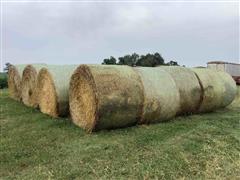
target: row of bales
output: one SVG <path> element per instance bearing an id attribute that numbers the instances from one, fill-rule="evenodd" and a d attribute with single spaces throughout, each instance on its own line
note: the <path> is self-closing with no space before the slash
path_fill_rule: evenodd
<path id="1" fill-rule="evenodd" d="M 208 112 L 228 106 L 233 100 L 237 91 L 235 83 L 231 76 L 224 72 L 217 71 L 204 68 L 186 68 L 177 66 L 145 67 L 135 67 L 116 65 L 58 65 L 34 64 L 32 65 L 18 65 L 9 67 L 9 81 L 8 81 L 10 97 L 16 100 L 21 101 L 28 106 L 41 109 L 40 111 L 53 117 L 71 116 L 73 123 L 89 132 L 105 129 L 109 129 L 132 126 L 138 124 L 146 124 L 163 122 L 172 118 L 178 115 L 182 115 Z"/>

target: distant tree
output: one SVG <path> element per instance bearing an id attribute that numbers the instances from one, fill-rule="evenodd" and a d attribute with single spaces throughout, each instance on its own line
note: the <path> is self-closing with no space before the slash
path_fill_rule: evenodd
<path id="1" fill-rule="evenodd" d="M 164 60 L 160 54 L 159 53 L 155 53 L 154 56 L 154 60 L 155 58 L 156 65 L 164 65 Z"/>
<path id="2" fill-rule="evenodd" d="M 149 54 L 143 55 L 141 56 L 136 64 L 137 64 L 137 66 L 153 67 L 160 65 L 164 65 L 164 60 L 160 54 L 158 53 L 153 54 L 147 53 Z"/>
<path id="3" fill-rule="evenodd" d="M 118 60 L 119 60 L 118 64 L 120 65 L 124 65 L 135 66 L 139 58 L 139 55 L 135 53 L 131 54 L 133 55 L 126 55 L 122 57 L 119 57 Z"/>
<path id="4" fill-rule="evenodd" d="M 137 66 L 153 67 L 155 66 L 154 59 L 154 57 L 150 54 L 149 53 L 146 55 L 141 55 L 141 56 L 137 63 Z"/>
<path id="5" fill-rule="evenodd" d="M 132 57 L 132 61 L 134 66 L 137 64 L 137 60 L 138 61 L 140 56 L 136 53 L 134 53 L 130 56 Z"/>
<path id="6" fill-rule="evenodd" d="M 4 73 L 5 72 L 7 72 L 8 74 L 9 68 L 12 64 L 8 63 L 7 63 L 5 63 Z"/>
<path id="7" fill-rule="evenodd" d="M 116 59 L 112 56 L 108 59 L 104 59 L 102 64 L 112 65 L 116 64 Z"/>
<path id="8" fill-rule="evenodd" d="M 179 66 L 177 62 L 175 61 L 169 61 L 167 64 L 167 65 L 172 66 Z"/>
<path id="9" fill-rule="evenodd" d="M 118 62 L 115 61 L 117 60 L 113 57 L 112 56 L 108 59 L 104 59 L 102 64 L 115 64 L 122 65 L 137 66 L 154 67 L 161 65 L 175 66 L 179 66 L 177 62 L 178 61 L 170 61 L 167 63 L 165 63 L 165 61 L 161 55 L 157 52 L 153 54 L 151 54 L 149 53 L 145 55 L 141 55 L 141 56 L 136 53 L 134 53 L 130 55 L 129 54 L 118 58 Z"/>
<path id="10" fill-rule="evenodd" d="M 120 65 L 127 65 L 132 66 L 133 62 L 132 63 L 131 55 L 126 55 L 122 57 L 119 57 L 118 60 L 119 60 L 118 63 Z"/>
<path id="11" fill-rule="evenodd" d="M 0 89 L 7 88 L 8 84 L 7 79 L 7 73 L 5 72 L 0 72 Z"/>

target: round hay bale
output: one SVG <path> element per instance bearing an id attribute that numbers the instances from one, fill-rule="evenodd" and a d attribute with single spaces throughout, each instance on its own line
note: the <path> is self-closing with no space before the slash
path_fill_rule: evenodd
<path id="1" fill-rule="evenodd" d="M 14 99 L 18 101 L 21 101 L 21 81 L 23 69 L 24 69 L 26 65 L 12 65 L 9 67 L 8 76 L 8 82 L 9 96 Z"/>
<path id="2" fill-rule="evenodd" d="M 22 77 L 22 86 L 21 95 L 23 103 L 28 106 L 33 107 L 37 107 L 38 105 L 38 100 L 37 95 L 38 97 L 37 86 L 37 77 L 38 73 L 41 68 L 47 66 L 43 64 L 35 64 L 33 65 L 27 65 L 24 69 Z"/>
<path id="3" fill-rule="evenodd" d="M 236 83 L 232 77 L 232 76 L 227 73 L 226 73 L 222 71 L 218 71 L 219 77 L 221 78 L 224 85 L 224 93 L 222 97 L 223 100 L 222 101 L 221 107 L 225 107 L 232 103 L 235 98 L 237 94 L 237 88 Z"/>
<path id="4" fill-rule="evenodd" d="M 234 100 L 230 105 L 232 107 L 240 108 L 240 86 L 237 86 L 237 92 L 235 97 Z"/>
<path id="5" fill-rule="evenodd" d="M 42 68 L 39 72 L 37 80 L 38 101 L 39 107 L 41 111 L 42 112 L 49 115 L 53 117 L 66 116 L 69 114 L 69 92 L 69 86 L 70 78 L 73 72 L 76 68 L 78 66 L 74 65 L 65 65 L 59 66 L 49 65 L 49 66 Z"/>
<path id="6" fill-rule="evenodd" d="M 176 85 L 173 79 L 169 73 L 160 68 L 137 67 L 135 69 L 138 73 L 140 75 L 143 86 L 144 92 L 144 100 L 142 112 L 140 120 L 139 124 L 140 123 L 155 123 L 167 120 L 175 116 L 179 108 L 180 104 L 180 100 L 179 93 L 177 89 Z"/>
<path id="7" fill-rule="evenodd" d="M 198 112 L 210 112 L 219 108 L 224 107 L 230 104 L 233 100 L 235 96 L 236 92 L 236 87 L 235 83 L 231 77 L 227 73 L 221 72 L 215 70 L 205 69 L 194 68 L 191 70 L 193 70 L 198 78 L 203 91 L 202 101 L 200 106 Z"/>
<path id="8" fill-rule="evenodd" d="M 110 65 L 80 65 L 75 71 L 71 78 L 70 85 L 69 101 L 70 107 L 70 111 L 73 123 L 83 128 L 89 132 L 96 131 L 102 129 L 109 129 L 130 126 L 136 124 L 140 114 L 143 101 L 143 96 L 142 85 L 138 75 L 130 66 Z"/>
<path id="9" fill-rule="evenodd" d="M 199 108 L 201 100 L 202 94 L 202 90 L 200 85 L 198 79 L 193 71 L 190 69 L 178 66 L 161 66 L 162 69 L 170 74 L 174 80 L 176 84 L 176 87 L 179 92 L 180 98 L 180 104 L 179 109 L 177 113 L 179 115 L 196 113 Z"/>

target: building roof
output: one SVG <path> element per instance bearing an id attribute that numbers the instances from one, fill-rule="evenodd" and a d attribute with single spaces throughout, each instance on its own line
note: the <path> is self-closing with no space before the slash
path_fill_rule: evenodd
<path id="1" fill-rule="evenodd" d="M 236 63 L 227 62 L 221 61 L 211 61 L 206 64 L 229 64 L 236 65 L 240 65 L 240 64 Z"/>

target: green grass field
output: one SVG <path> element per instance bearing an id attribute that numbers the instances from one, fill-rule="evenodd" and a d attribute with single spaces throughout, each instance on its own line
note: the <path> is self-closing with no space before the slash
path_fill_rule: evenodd
<path id="1" fill-rule="evenodd" d="M 240 109 L 226 109 L 211 113 L 202 115 L 196 115 L 176 118 L 169 122 L 160 124 L 139 126 L 109 131 L 102 131 L 92 134 L 87 134 L 81 129 L 72 124 L 69 119 L 53 119 L 46 115 L 42 114 L 37 110 L 27 107 L 20 103 L 8 98 L 6 90 L 1 90 L 0 101 L 0 120 L 1 130 L 0 159 L 1 163 L 0 168 L 0 179 L 94 179 L 174 179 L 178 178 L 195 179 L 240 179 L 240 138 L 239 119 Z"/>

